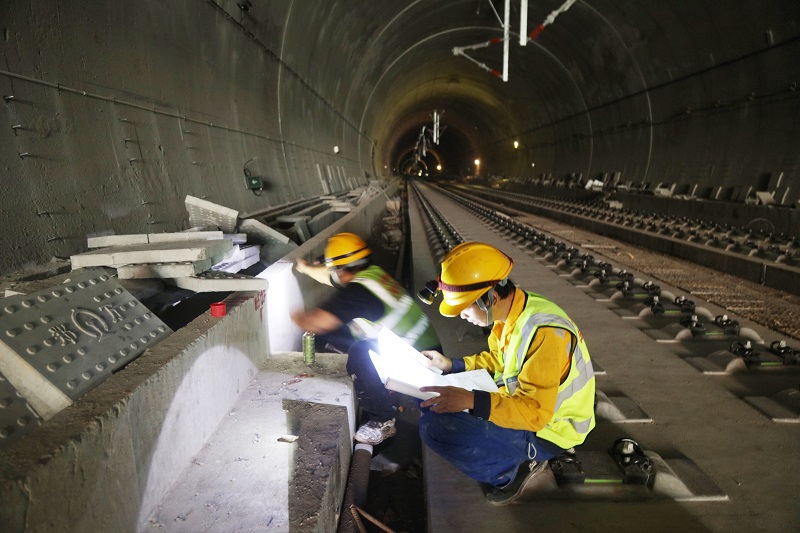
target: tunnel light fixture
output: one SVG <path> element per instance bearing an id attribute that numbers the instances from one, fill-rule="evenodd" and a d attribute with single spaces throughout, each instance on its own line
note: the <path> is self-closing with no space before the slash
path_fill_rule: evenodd
<path id="1" fill-rule="evenodd" d="M 442 166 L 443 165 L 439 164 L 438 163 L 436 167 L 437 171 L 441 171 L 442 170 Z"/>
<path id="2" fill-rule="evenodd" d="M 514 149 L 518 149 L 519 147 L 519 143 L 516 139 L 513 143 Z"/>
<path id="3" fill-rule="evenodd" d="M 475 158 L 474 163 L 476 166 L 480 166 L 480 159 Z"/>
<path id="4" fill-rule="evenodd" d="M 336 154 L 338 154 L 340 150 L 338 145 L 333 147 L 333 152 Z"/>

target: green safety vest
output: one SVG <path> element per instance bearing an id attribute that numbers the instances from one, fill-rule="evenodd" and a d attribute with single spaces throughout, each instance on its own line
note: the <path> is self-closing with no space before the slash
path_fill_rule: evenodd
<path id="1" fill-rule="evenodd" d="M 428 318 L 420 308 L 397 281 L 389 275 L 380 267 L 373 265 L 359 272 L 351 282 L 360 284 L 378 298 L 384 304 L 384 315 L 376 321 L 372 321 L 362 318 L 357 318 L 352 321 L 356 327 L 350 327 L 355 337 L 376 338 L 380 327 L 385 327 L 404 339 L 407 343 L 420 349 L 432 348 L 438 344 L 438 340 Z"/>
<path id="2" fill-rule="evenodd" d="M 537 436 L 554 443 L 565 450 L 582 443 L 595 425 L 594 409 L 595 391 L 595 378 L 587 347 L 577 327 L 561 308 L 538 294 L 526 292 L 528 299 L 525 307 L 517 319 L 516 326 L 504 355 L 504 371 L 495 373 L 495 381 L 500 385 L 505 385 L 508 392 L 513 395 L 516 391 L 516 378 L 520 373 L 529 347 L 539 327 L 551 327 L 569 331 L 578 341 L 573 348 L 569 373 L 559 388 L 553 417 L 545 427 L 536 432 Z"/>

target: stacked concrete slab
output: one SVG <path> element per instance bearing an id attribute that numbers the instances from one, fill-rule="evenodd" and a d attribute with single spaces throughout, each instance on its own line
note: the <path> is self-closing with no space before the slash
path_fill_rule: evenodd
<path id="1" fill-rule="evenodd" d="M 288 242 L 288 237 L 257 221 L 247 220 L 239 222 L 238 211 L 187 195 L 185 203 L 193 229 L 183 232 L 155 234 L 118 235 L 91 237 L 88 241 L 90 251 L 70 257 L 74 268 L 105 266 L 115 268 L 120 279 L 163 279 L 172 285 L 200 292 L 248 290 L 264 290 L 266 283 L 251 276 L 236 275 L 239 271 L 247 268 L 259 261 L 261 244 L 277 243 L 282 245 Z"/>

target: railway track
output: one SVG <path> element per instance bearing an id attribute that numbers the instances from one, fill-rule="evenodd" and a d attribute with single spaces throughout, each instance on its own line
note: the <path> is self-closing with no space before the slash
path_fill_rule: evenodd
<path id="1" fill-rule="evenodd" d="M 563 249 L 575 248 L 586 252 L 597 258 L 601 258 L 622 270 L 635 270 L 645 276 L 672 286 L 784 335 L 800 340 L 800 296 L 755 283 L 674 257 L 592 232 L 581 228 L 504 205 L 501 197 L 496 201 L 470 194 L 463 189 L 450 190 L 436 187 L 438 190 L 482 218 L 488 223 L 504 227 L 507 235 L 519 241 L 530 241 L 537 238 L 549 239 L 551 247 L 563 242 Z M 452 226 L 424 196 L 419 194 L 415 184 L 415 197 L 422 207 L 429 243 L 437 261 L 453 246 L 463 240 Z"/>

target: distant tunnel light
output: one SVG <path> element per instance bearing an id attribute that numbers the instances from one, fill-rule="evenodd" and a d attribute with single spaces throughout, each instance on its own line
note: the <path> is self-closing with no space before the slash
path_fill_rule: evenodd
<path id="1" fill-rule="evenodd" d="M 519 145 L 519 143 L 516 139 L 513 143 L 514 148 L 517 149 L 518 149 Z"/>
<path id="2" fill-rule="evenodd" d="M 441 164 L 437 164 L 436 168 L 439 172 L 440 171 L 442 170 L 442 166 Z"/>
<path id="3" fill-rule="evenodd" d="M 333 147 L 333 152 L 336 154 L 340 153 L 339 152 L 339 147 L 338 145 Z"/>
<path id="4" fill-rule="evenodd" d="M 474 162 L 475 165 L 478 166 L 480 165 L 480 159 L 475 159 Z"/>

